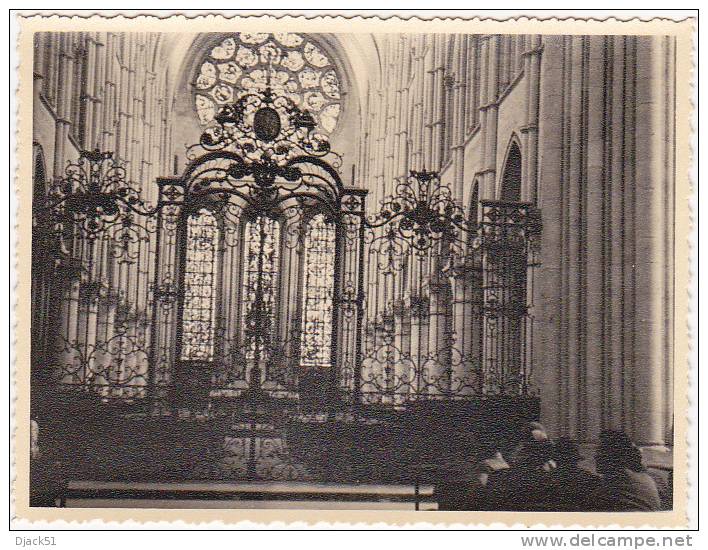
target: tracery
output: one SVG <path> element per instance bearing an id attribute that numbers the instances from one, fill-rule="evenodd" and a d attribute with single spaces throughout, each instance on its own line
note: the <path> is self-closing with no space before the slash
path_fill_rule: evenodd
<path id="1" fill-rule="evenodd" d="M 211 49 L 199 66 L 199 72 L 194 83 L 194 103 L 200 123 L 203 127 L 211 122 L 221 106 L 233 102 L 243 92 L 259 92 L 269 86 L 277 93 L 290 98 L 294 103 L 312 114 L 320 131 L 330 134 L 334 131 L 341 111 L 340 79 L 332 62 L 325 52 L 308 37 L 293 33 L 236 33 L 224 39 Z"/>

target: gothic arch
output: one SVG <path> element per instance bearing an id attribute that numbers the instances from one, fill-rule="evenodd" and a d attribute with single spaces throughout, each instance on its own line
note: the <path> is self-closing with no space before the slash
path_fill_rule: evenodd
<path id="1" fill-rule="evenodd" d="M 357 132 L 360 128 L 362 101 L 370 79 L 378 79 L 379 58 L 373 40 L 367 40 L 354 36 L 302 32 L 309 36 L 323 51 L 330 59 L 340 79 L 341 95 L 341 110 L 336 128 L 330 137 L 333 149 L 349 159 L 347 163 L 356 158 L 355 139 L 352 139 L 352 132 Z M 229 32 L 207 33 L 180 37 L 171 42 L 163 41 L 163 49 L 170 51 L 168 62 L 172 94 L 178 119 L 177 126 L 174 130 L 176 135 L 192 136 L 183 138 L 189 143 L 175 143 L 174 154 L 182 158 L 184 151 L 182 146 L 198 141 L 201 131 L 193 112 L 192 84 L 197 73 L 198 66 L 206 51 L 234 31 Z"/>
<path id="2" fill-rule="evenodd" d="M 47 191 L 46 165 L 44 152 L 42 146 L 38 143 L 33 144 L 33 170 L 32 174 L 33 186 L 33 200 L 36 200 L 38 197 L 46 195 Z"/>
<path id="3" fill-rule="evenodd" d="M 479 178 L 475 178 L 472 187 L 472 191 L 470 196 L 469 213 L 470 218 L 475 224 L 479 223 L 479 211 L 480 189 L 480 183 Z"/>
<path id="4" fill-rule="evenodd" d="M 518 137 L 514 134 L 510 140 L 506 153 L 500 180 L 499 195 L 500 200 L 506 201 L 517 202 L 521 201 L 522 191 L 522 158 L 521 149 Z"/>
<path id="5" fill-rule="evenodd" d="M 56 288 L 54 267 L 49 260 L 52 256 L 52 243 L 45 237 L 48 226 L 47 217 L 41 213 L 40 209 L 45 202 L 48 192 L 44 151 L 36 142 L 33 146 L 32 189 L 33 221 L 31 258 L 32 263 L 31 310 L 32 314 L 31 319 L 32 348 L 31 353 L 31 371 L 33 379 L 37 380 L 41 377 L 47 375 L 47 371 L 44 367 L 56 324 L 54 320 L 56 311 L 56 301 L 55 292 Z"/>

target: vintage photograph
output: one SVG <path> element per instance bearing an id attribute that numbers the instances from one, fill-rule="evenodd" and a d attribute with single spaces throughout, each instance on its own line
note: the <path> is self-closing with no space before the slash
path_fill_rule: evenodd
<path id="1" fill-rule="evenodd" d="M 677 119 L 680 27 L 665 32 L 591 33 L 531 33 L 521 24 L 499 33 L 417 28 L 404 32 L 306 24 L 233 20 L 163 32 L 116 24 L 85 28 L 78 23 L 31 32 L 31 102 L 31 181 L 19 181 L 21 208 L 31 208 L 31 281 L 28 332 L 28 508 L 69 508 L 567 512 L 665 512 L 675 510 L 675 454 L 675 411 L 676 348 L 676 292 L 677 245 L 677 177 Z"/>

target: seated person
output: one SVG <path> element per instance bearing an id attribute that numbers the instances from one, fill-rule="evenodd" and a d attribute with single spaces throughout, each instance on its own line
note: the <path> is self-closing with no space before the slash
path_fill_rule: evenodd
<path id="1" fill-rule="evenodd" d="M 553 456 L 553 448 L 551 443 L 546 440 L 531 439 L 523 444 L 516 452 L 515 459 L 507 469 L 501 469 L 489 474 L 485 490 L 486 509 L 495 510 L 525 511 L 540 510 L 553 510 L 556 503 L 554 491 L 552 464 Z"/>
<path id="2" fill-rule="evenodd" d="M 475 474 L 475 480 L 478 485 L 482 487 L 486 486 L 490 474 L 497 471 L 507 469 L 510 467 L 502 454 L 501 450 L 496 445 L 490 444 L 485 446 L 479 456 L 480 461 L 477 466 Z"/>
<path id="3" fill-rule="evenodd" d="M 554 459 L 557 467 L 553 472 L 553 479 L 556 502 L 554 509 L 558 511 L 591 511 L 597 509 L 597 501 L 601 486 L 601 478 L 582 468 L 577 464 L 584 458 L 580 455 L 577 443 L 565 437 L 559 439 L 554 446 Z"/>
<path id="4" fill-rule="evenodd" d="M 501 469 L 509 468 L 508 463 L 504 460 L 501 449 L 504 443 L 492 438 L 482 438 L 478 443 L 478 447 L 474 456 L 474 461 L 462 470 L 456 472 L 451 477 L 448 470 L 441 479 L 436 480 L 435 487 L 439 510 L 486 510 L 486 499 L 485 488 L 489 474 Z"/>
<path id="5" fill-rule="evenodd" d="M 661 507 L 660 499 L 655 482 L 645 469 L 640 451 L 623 431 L 608 430 L 601 433 L 600 444 L 595 457 L 598 472 L 602 477 L 602 482 L 599 501 L 600 509 L 607 511 L 658 511 Z"/>
<path id="6" fill-rule="evenodd" d="M 530 422 L 523 428 L 520 441 L 516 447 L 508 453 L 510 463 L 518 462 L 520 454 L 523 454 L 525 445 L 530 442 L 548 442 L 549 440 L 546 429 L 541 423 L 534 421 Z M 545 471 L 551 471 L 555 466 L 554 459 L 550 458 L 544 466 Z"/>

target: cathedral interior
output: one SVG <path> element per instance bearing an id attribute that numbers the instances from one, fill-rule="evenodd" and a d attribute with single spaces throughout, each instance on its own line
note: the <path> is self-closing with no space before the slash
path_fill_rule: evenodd
<path id="1" fill-rule="evenodd" d="M 673 446 L 674 46 L 670 37 L 423 34 L 345 34 L 247 33 L 37 33 L 34 60 L 31 415 L 32 419 L 31 498 L 34 506 L 105 505 L 116 498 L 241 502 L 245 506 L 285 499 L 306 506 L 365 503 L 369 507 L 475 509 L 460 489 L 466 465 L 490 445 L 511 445 L 531 420 L 541 422 L 553 437 L 566 436 L 591 450 L 604 429 L 622 429 L 640 446 L 648 464 L 670 472 Z"/>

